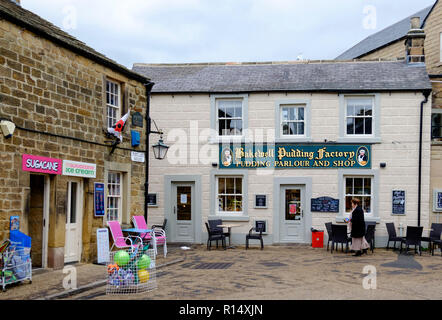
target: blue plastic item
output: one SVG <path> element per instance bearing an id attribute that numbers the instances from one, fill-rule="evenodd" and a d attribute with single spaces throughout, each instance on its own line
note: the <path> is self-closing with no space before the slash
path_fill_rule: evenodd
<path id="1" fill-rule="evenodd" d="M 136 131 L 131 131 L 131 137 L 132 147 L 135 147 L 140 145 L 140 133 Z"/>
<path id="2" fill-rule="evenodd" d="M 17 243 L 17 245 L 23 247 L 27 248 L 31 248 L 31 237 L 23 233 L 18 230 L 12 230 L 14 231 L 10 231 L 10 237 L 9 239 L 13 242 Z"/>

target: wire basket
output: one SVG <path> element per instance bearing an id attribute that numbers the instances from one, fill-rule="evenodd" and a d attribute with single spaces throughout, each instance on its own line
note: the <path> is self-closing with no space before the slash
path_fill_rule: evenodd
<path id="1" fill-rule="evenodd" d="M 30 255 L 30 248 L 14 245 L 11 241 L 11 245 L 1 254 L 0 259 L 0 284 L 4 292 L 5 290 L 5 286 L 13 283 L 20 282 L 26 280 L 30 280 L 32 283 L 32 263 Z"/>
<path id="2" fill-rule="evenodd" d="M 155 253 L 154 249 L 143 250 L 142 245 L 133 249 L 123 249 L 110 252 L 110 262 L 107 267 L 107 278 L 106 295 L 134 294 L 150 291 L 157 288 L 155 260 Z"/>

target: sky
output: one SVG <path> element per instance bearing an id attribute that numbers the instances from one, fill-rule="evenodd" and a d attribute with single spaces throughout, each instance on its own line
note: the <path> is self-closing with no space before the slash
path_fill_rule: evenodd
<path id="1" fill-rule="evenodd" d="M 313 60 L 334 58 L 366 37 L 433 4 L 436 0 L 252 0 L 55 0 L 20 0 L 23 7 L 39 15 L 108 57 L 129 68 L 135 63 L 175 63 L 220 62 L 277 61 L 296 60 L 300 58 Z"/>

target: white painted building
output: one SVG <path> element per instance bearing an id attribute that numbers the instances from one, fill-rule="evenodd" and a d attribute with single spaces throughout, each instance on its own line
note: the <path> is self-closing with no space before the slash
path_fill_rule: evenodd
<path id="1" fill-rule="evenodd" d="M 349 201 L 353 196 L 362 199 L 367 221 L 376 221 L 376 246 L 385 246 L 387 234 L 385 222 L 394 222 L 396 227 L 419 224 L 428 228 L 429 218 L 430 136 L 431 101 L 423 104 L 422 129 L 420 119 L 422 102 L 432 89 L 424 64 L 408 64 L 404 62 L 310 62 L 299 63 L 154 65 L 136 64 L 134 70 L 147 76 L 156 83 L 152 91 L 151 116 L 165 133 L 164 140 L 171 147 L 165 160 L 150 159 L 150 193 L 156 194 L 156 201 L 149 209 L 149 224 L 162 222 L 163 217 L 168 219 L 166 230 L 170 242 L 206 243 L 207 235 L 204 223 L 211 219 L 220 219 L 240 225 L 232 230 L 232 243 L 244 244 L 246 235 L 257 219 L 266 221 L 265 243 L 311 243 L 311 228 L 325 230 L 325 222 L 342 223 L 349 212 Z M 270 151 L 266 162 L 244 162 L 236 157 L 237 148 L 243 146 L 245 150 L 254 144 L 258 144 L 254 151 Z M 332 206 L 319 208 L 317 198 L 328 197 Z M 421 207 L 418 211 L 419 186 L 419 167 L 421 171 Z M 422 132 L 422 158 L 419 166 L 420 132 Z M 365 150 L 366 159 L 357 159 L 361 148 Z M 224 154 L 226 148 L 230 149 L 231 159 Z M 256 164 L 271 166 L 257 169 Z M 330 152 L 316 163 L 324 152 Z"/>

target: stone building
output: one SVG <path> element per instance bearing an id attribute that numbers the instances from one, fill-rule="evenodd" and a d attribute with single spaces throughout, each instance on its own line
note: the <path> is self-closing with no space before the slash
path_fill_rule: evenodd
<path id="1" fill-rule="evenodd" d="M 430 189 L 431 193 L 430 197 L 429 206 L 432 213 L 430 217 L 432 222 L 442 222 L 440 215 L 442 211 L 442 3 L 438 0 L 432 5 L 402 20 L 397 23 L 382 30 L 368 37 L 360 42 L 336 58 L 342 60 L 356 59 L 360 60 L 371 59 L 386 59 L 401 60 L 414 55 L 415 59 L 424 57 L 425 63 L 433 86 L 432 99 L 431 153 L 431 176 Z M 424 38 L 424 46 L 417 49 L 407 50 L 406 43 L 407 35 L 414 32 L 421 33 L 421 37 Z M 410 30 L 410 21 L 412 24 L 412 30 Z"/>
<path id="2" fill-rule="evenodd" d="M 20 220 L 20 230 L 32 237 L 32 257 L 34 266 L 61 268 L 67 261 L 93 261 L 96 256 L 96 229 L 106 227 L 106 219 L 117 219 L 123 223 L 130 223 L 130 214 L 144 215 L 145 163 L 131 161 L 131 151 L 144 153 L 146 125 L 143 121 L 146 108 L 146 89 L 149 79 L 118 64 L 38 16 L 9 0 L 0 0 L 0 118 L 12 121 L 17 127 L 11 138 L 0 137 L 0 239 L 8 238 L 10 217 L 18 216 Z M 110 144 L 114 139 L 107 137 L 103 132 L 130 110 L 133 116 L 143 117 L 136 127 L 131 118 L 127 121 L 122 142 L 112 151 Z M 99 196 L 103 186 L 95 183 L 104 183 L 105 199 L 97 198 L 98 207 L 94 211 L 94 194 Z M 131 136 L 138 133 L 141 137 L 139 146 L 132 146 Z"/>
<path id="3" fill-rule="evenodd" d="M 385 221 L 416 226 L 420 215 L 421 225 L 428 226 L 430 209 L 426 206 L 418 213 L 418 179 L 420 166 L 422 177 L 421 201 L 429 202 L 431 96 L 428 103 L 422 103 L 431 91 L 431 84 L 424 65 L 404 62 L 356 62 L 310 61 L 301 62 L 174 64 L 135 64 L 132 70 L 149 76 L 156 84 L 152 91 L 151 114 L 165 131 L 170 148 L 165 162 L 151 160 L 153 187 L 149 190 L 157 194 L 157 207 L 150 210 L 150 216 L 155 219 L 168 218 L 168 241 L 177 242 L 204 243 L 208 238 L 204 223 L 211 219 L 222 219 L 223 223 L 237 224 L 232 230 L 232 243 L 245 244 L 245 236 L 257 221 L 265 221 L 265 243 L 311 243 L 311 228 L 324 230 L 326 222 L 343 223 L 350 210 L 351 197 L 361 198 L 367 221 L 377 222 L 377 246 L 386 245 Z M 422 163 L 419 167 L 419 140 L 421 103 L 423 107 Z"/>

